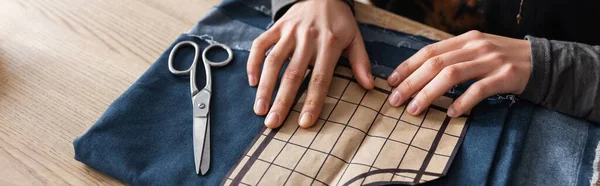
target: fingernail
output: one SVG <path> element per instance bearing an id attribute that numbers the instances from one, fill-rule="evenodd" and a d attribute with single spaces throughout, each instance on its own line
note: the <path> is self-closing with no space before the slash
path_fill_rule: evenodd
<path id="1" fill-rule="evenodd" d="M 398 73 L 394 71 L 388 78 L 389 85 L 390 84 L 391 84 L 395 85 L 399 83 L 398 80 L 399 82 L 399 75 Z"/>
<path id="2" fill-rule="evenodd" d="M 265 121 L 265 125 L 270 126 L 268 127 L 273 127 L 278 125 L 279 121 L 279 114 L 277 113 L 270 113 L 267 117 Z"/>
<path id="3" fill-rule="evenodd" d="M 372 73 L 372 71 L 371 73 L 369 70 L 368 75 L 371 80 L 374 80 L 375 79 Z"/>
<path id="4" fill-rule="evenodd" d="M 390 104 L 393 106 L 399 106 L 400 104 L 400 96 L 401 96 L 399 91 L 394 91 L 394 92 L 391 96 L 390 100 Z"/>
<path id="5" fill-rule="evenodd" d="M 409 105 L 408 108 L 409 113 L 414 114 L 416 114 L 419 109 L 419 107 L 414 99 Z"/>
<path id="6" fill-rule="evenodd" d="M 255 86 L 257 82 L 256 83 L 256 78 L 253 76 L 249 76 L 249 85 L 251 86 Z"/>
<path id="7" fill-rule="evenodd" d="M 312 122 L 312 114 L 308 113 L 303 113 L 300 119 L 299 124 L 300 126 L 304 127 L 309 126 Z"/>
<path id="8" fill-rule="evenodd" d="M 257 101 L 257 102 L 254 109 L 257 114 L 262 114 L 266 112 L 266 104 L 264 100 L 265 99 L 259 98 Z"/>
<path id="9" fill-rule="evenodd" d="M 454 109 L 453 108 L 449 108 L 447 112 L 448 116 L 451 117 L 455 117 L 455 113 L 456 114 Z"/>

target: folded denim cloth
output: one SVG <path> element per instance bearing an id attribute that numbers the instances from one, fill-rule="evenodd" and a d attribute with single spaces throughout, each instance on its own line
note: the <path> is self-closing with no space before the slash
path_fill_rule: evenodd
<path id="1" fill-rule="evenodd" d="M 227 175 L 243 157 L 255 138 L 264 130 L 264 117 L 256 116 L 252 110 L 256 89 L 247 85 L 246 64 L 251 41 L 270 27 L 269 2 L 264 0 L 231 1 L 227 0 L 211 11 L 186 33 L 181 35 L 132 86 L 110 105 L 106 111 L 90 129 L 74 141 L 75 159 L 101 172 L 132 185 L 219 185 L 225 183 Z M 470 112 L 469 127 L 462 144 L 445 176 L 423 185 L 545 185 L 549 184 L 568 185 L 589 185 L 593 180 L 595 150 L 599 140 L 600 133 L 598 126 L 539 107 L 523 100 L 516 100 L 512 95 L 497 95 L 485 100 Z M 195 174 L 192 141 L 192 122 L 188 78 L 171 75 L 167 67 L 167 60 L 174 43 L 190 39 L 205 47 L 211 42 L 221 42 L 233 48 L 234 60 L 226 67 L 212 69 L 213 88 L 211 110 L 211 166 L 207 175 L 199 176 Z M 395 67 L 422 47 L 435 41 L 418 36 L 386 30 L 372 25 L 359 24 L 373 67 L 373 74 L 380 78 L 386 78 Z M 192 49 L 179 51 L 175 58 L 179 61 L 191 63 L 193 56 Z M 449 91 L 449 96 L 458 96 L 469 86 L 468 81 Z M 347 60 L 341 58 L 340 65 L 347 64 Z"/>

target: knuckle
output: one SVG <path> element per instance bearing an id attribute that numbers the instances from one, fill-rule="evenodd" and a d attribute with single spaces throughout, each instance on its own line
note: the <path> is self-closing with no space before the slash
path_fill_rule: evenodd
<path id="1" fill-rule="evenodd" d="M 455 66 L 448 66 L 442 70 L 442 75 L 446 78 L 450 80 L 458 80 L 460 75 L 459 69 Z"/>
<path id="2" fill-rule="evenodd" d="M 408 63 L 403 63 L 397 68 L 397 72 L 401 74 L 410 74 L 411 69 Z"/>
<path id="3" fill-rule="evenodd" d="M 289 108 L 291 107 L 291 103 L 290 102 L 285 100 L 286 99 L 277 98 L 274 102 L 274 106 L 279 106 L 283 108 Z"/>
<path id="4" fill-rule="evenodd" d="M 307 37 L 316 37 L 318 35 L 318 31 L 316 27 L 312 26 L 310 26 L 306 28 L 305 32 Z"/>
<path id="5" fill-rule="evenodd" d="M 305 101 L 304 104 L 304 108 L 310 110 L 316 109 L 318 105 L 318 102 L 316 100 L 312 99 L 309 99 Z"/>
<path id="6" fill-rule="evenodd" d="M 494 52 L 495 46 L 492 42 L 485 40 L 481 41 L 479 41 L 475 46 L 477 50 L 478 50 L 482 53 L 489 53 Z"/>
<path id="7" fill-rule="evenodd" d="M 270 86 L 266 83 L 259 83 L 257 87 L 258 91 L 257 94 L 264 93 L 262 92 L 267 92 L 270 88 Z"/>
<path id="8" fill-rule="evenodd" d="M 310 83 L 314 86 L 321 88 L 328 86 L 329 83 L 328 80 L 327 76 L 320 74 L 315 74 L 311 79 Z"/>
<path id="9" fill-rule="evenodd" d="M 256 38 L 252 43 L 251 50 L 258 50 L 262 49 L 267 48 L 266 43 L 264 40 L 263 36 Z"/>
<path id="10" fill-rule="evenodd" d="M 444 62 L 442 58 L 440 57 L 434 57 L 429 59 L 428 59 L 426 63 L 427 63 L 429 68 L 434 71 L 436 71 L 444 67 Z"/>
<path id="11" fill-rule="evenodd" d="M 325 41 L 326 46 L 335 46 L 337 43 L 339 39 L 337 37 L 331 30 L 328 30 L 324 32 L 323 35 Z"/>
<path id="12" fill-rule="evenodd" d="M 294 82 L 300 81 L 303 77 L 303 73 L 296 69 L 290 69 L 288 68 L 284 73 L 282 78 L 285 80 L 291 81 Z"/>
<path id="13" fill-rule="evenodd" d="M 429 45 L 428 45 L 422 48 L 421 50 L 423 53 L 423 54 L 426 58 L 430 58 L 434 56 L 435 54 L 435 49 L 433 45 L 431 44 Z"/>
<path id="14" fill-rule="evenodd" d="M 413 80 L 407 79 L 402 83 L 402 87 L 405 89 L 403 90 L 412 90 L 413 86 L 412 81 Z"/>
<path id="15" fill-rule="evenodd" d="M 477 30 L 472 30 L 468 32 L 464 35 L 467 36 L 468 38 L 477 39 L 483 38 L 484 34 L 484 33 Z"/>
<path id="16" fill-rule="evenodd" d="M 426 89 L 422 89 L 424 90 L 421 90 L 419 94 L 422 94 L 420 95 L 424 98 L 421 100 L 425 99 L 423 100 L 433 100 L 430 98 L 432 98 Z"/>
<path id="17" fill-rule="evenodd" d="M 270 52 L 265 61 L 266 66 L 267 65 L 272 65 L 280 63 L 284 60 L 282 56 L 278 53 L 274 52 L 271 53 Z"/>

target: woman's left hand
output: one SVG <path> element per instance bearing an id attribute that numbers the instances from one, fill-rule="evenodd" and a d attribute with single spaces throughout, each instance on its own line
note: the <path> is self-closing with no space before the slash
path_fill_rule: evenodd
<path id="1" fill-rule="evenodd" d="M 483 33 L 474 30 L 464 34 L 426 46 L 396 68 L 388 79 L 388 84 L 395 88 L 389 99 L 390 104 L 397 107 L 403 104 L 414 94 L 418 93 L 407 107 L 408 114 L 419 115 L 435 100 L 455 85 L 473 79 L 477 79 L 448 109 L 447 116 L 456 117 L 461 115 L 473 107 L 482 100 L 492 95 L 505 93 L 520 94 L 524 91 L 531 73 L 531 47 L 527 40 L 516 39 Z"/>

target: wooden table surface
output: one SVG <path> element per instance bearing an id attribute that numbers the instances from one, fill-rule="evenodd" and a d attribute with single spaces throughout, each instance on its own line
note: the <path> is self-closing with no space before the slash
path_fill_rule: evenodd
<path id="1" fill-rule="evenodd" d="M 124 184 L 98 172 L 75 160 L 72 142 L 77 136 L 81 135 L 96 121 L 109 105 L 137 79 L 181 33 L 186 31 L 212 7 L 221 0 L 181 0 L 177 1 L 149 0 L 0 0 L 0 185 L 122 185 Z M 450 35 L 398 16 L 363 4 L 357 4 L 358 21 L 379 25 L 400 31 L 422 35 L 435 39 L 445 39 Z"/>

